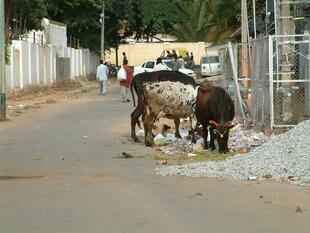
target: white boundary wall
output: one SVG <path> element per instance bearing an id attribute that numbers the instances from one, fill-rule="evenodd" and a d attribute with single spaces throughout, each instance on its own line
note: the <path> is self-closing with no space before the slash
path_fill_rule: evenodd
<path id="1" fill-rule="evenodd" d="M 24 41 L 13 41 L 10 50 L 10 60 L 8 65 L 6 65 L 6 70 L 7 88 L 13 89 L 18 88 L 23 88 L 29 85 L 49 85 L 56 81 L 56 56 L 70 58 L 70 74 L 72 80 L 79 76 L 88 76 L 96 73 L 96 67 L 99 62 L 99 58 L 95 53 L 91 52 L 87 49 L 77 49 L 66 47 L 51 45 L 44 45 L 34 44 Z"/>

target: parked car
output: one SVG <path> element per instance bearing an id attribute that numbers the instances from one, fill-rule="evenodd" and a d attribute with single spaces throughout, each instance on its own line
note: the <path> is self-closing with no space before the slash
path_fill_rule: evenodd
<path id="1" fill-rule="evenodd" d="M 221 73 L 221 69 L 219 61 L 219 57 L 216 55 L 212 55 L 214 56 L 202 56 L 201 59 L 200 64 L 201 68 L 201 72 L 202 76 L 209 76 L 220 75 Z"/>
<path id="2" fill-rule="evenodd" d="M 153 71 L 156 64 L 156 60 L 155 59 L 153 60 L 148 60 L 141 65 L 139 66 L 135 66 L 134 69 L 134 75 L 145 72 L 151 72 Z M 182 68 L 178 70 L 180 71 L 180 72 L 192 77 L 193 77 L 195 80 L 196 76 L 193 70 L 185 68 L 184 65 L 184 59 L 183 62 L 179 58 L 178 60 L 180 63 Z M 172 68 L 172 60 L 168 59 L 164 59 L 163 61 L 162 59 L 163 64 L 166 66 L 168 70 L 171 70 Z M 183 67 L 182 65 L 183 63 Z"/>

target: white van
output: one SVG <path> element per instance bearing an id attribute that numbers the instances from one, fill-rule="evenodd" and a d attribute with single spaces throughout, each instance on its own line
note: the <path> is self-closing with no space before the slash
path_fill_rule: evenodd
<path id="1" fill-rule="evenodd" d="M 219 57 L 216 55 L 210 55 L 208 56 L 204 55 L 206 56 L 202 56 L 200 61 L 201 71 L 202 76 L 209 76 L 220 75 L 221 73 L 221 69 L 219 61 Z"/>

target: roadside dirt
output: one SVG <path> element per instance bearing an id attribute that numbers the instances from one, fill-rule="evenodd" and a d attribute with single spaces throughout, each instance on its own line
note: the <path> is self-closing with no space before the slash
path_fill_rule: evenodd
<path id="1" fill-rule="evenodd" d="M 88 81 L 85 77 L 81 77 L 76 80 L 65 84 L 57 85 L 56 84 L 48 86 L 30 86 L 23 89 L 17 90 L 9 90 L 7 93 L 7 117 L 9 121 L 14 118 L 22 115 L 53 104 L 60 103 L 73 100 L 78 99 L 85 96 L 92 90 L 96 89 L 98 85 L 96 81 Z"/>

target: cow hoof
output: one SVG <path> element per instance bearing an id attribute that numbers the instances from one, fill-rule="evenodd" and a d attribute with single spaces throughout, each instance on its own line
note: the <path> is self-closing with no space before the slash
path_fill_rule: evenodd
<path id="1" fill-rule="evenodd" d="M 219 150 L 219 153 L 224 154 L 229 152 L 230 151 L 226 149 L 224 150 Z"/>
<path id="2" fill-rule="evenodd" d="M 137 136 L 133 136 L 131 137 L 134 142 L 140 142 L 140 141 Z"/>
<path id="3" fill-rule="evenodd" d="M 145 146 L 150 147 L 152 147 L 152 143 L 146 142 L 145 141 Z"/>

